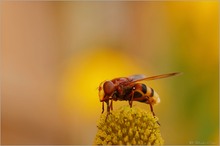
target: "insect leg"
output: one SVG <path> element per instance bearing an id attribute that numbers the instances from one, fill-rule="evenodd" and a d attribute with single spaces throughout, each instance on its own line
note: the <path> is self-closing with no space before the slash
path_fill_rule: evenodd
<path id="1" fill-rule="evenodd" d="M 105 101 L 107 105 L 107 111 L 109 114 L 110 110 L 109 100 Z"/>
<path id="2" fill-rule="evenodd" d="M 102 114 L 104 111 L 104 102 L 102 102 Z"/>
<path id="3" fill-rule="evenodd" d="M 151 111 L 154 117 L 155 117 L 155 113 L 154 113 L 152 104 L 149 104 L 150 106 Z M 160 124 L 157 120 L 157 124 L 160 125 Z"/>
<path id="4" fill-rule="evenodd" d="M 134 92 L 132 91 L 131 95 L 131 99 L 129 101 L 130 109 L 132 106 L 133 102 Z"/>
<path id="5" fill-rule="evenodd" d="M 155 115 L 155 113 L 154 113 L 152 104 L 149 104 L 150 106 L 151 111 L 153 115 L 154 117 Z"/>
<path id="6" fill-rule="evenodd" d="M 113 109 L 113 100 L 111 100 L 110 107 L 112 111 Z"/>
<path id="7" fill-rule="evenodd" d="M 107 120 L 108 116 L 110 113 L 110 109 L 109 100 L 105 101 L 107 105 L 107 113 L 105 121 Z"/>

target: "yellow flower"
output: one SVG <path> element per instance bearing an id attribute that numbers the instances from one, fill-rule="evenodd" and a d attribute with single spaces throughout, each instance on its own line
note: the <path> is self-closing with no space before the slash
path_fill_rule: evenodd
<path id="1" fill-rule="evenodd" d="M 111 112 L 106 119 L 107 113 L 103 113 L 98 121 L 97 128 L 98 126 L 98 131 L 95 138 L 94 143 L 96 145 L 144 145 L 142 144 L 149 145 L 161 145 L 165 142 L 164 141 L 161 136 L 160 131 L 160 127 L 157 123 L 158 119 L 152 115 L 152 113 L 136 107 L 134 107 L 124 106 L 116 110 L 111 111 Z"/>

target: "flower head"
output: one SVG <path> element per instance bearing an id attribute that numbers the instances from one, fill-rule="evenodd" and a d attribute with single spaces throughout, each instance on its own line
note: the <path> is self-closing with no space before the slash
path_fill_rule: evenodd
<path id="1" fill-rule="evenodd" d="M 130 144 L 140 145 L 147 144 L 151 145 L 155 144 L 158 145 L 162 145 L 164 141 L 161 136 L 159 127 L 158 122 L 157 124 L 158 119 L 152 115 L 152 113 L 136 107 L 134 107 L 124 106 L 116 110 L 113 110 L 107 117 L 107 113 L 103 113 L 98 121 L 97 128 L 98 126 L 98 131 L 95 138 L 94 143 L 94 144 L 99 145 L 123 145 L 127 144 L 132 145 Z"/>

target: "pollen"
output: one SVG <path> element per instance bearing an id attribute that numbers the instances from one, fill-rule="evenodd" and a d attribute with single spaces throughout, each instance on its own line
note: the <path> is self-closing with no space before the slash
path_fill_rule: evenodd
<path id="1" fill-rule="evenodd" d="M 138 145 L 136 144 L 143 145 L 163 145 L 164 141 L 161 135 L 158 123 L 158 119 L 153 116 L 151 112 L 148 112 L 142 109 L 135 107 L 130 108 L 129 106 L 124 106 L 116 110 L 111 111 L 111 114 L 109 114 L 106 120 L 107 113 L 103 113 L 98 121 L 97 126 L 98 130 L 94 140 L 94 144 L 97 145 Z"/>

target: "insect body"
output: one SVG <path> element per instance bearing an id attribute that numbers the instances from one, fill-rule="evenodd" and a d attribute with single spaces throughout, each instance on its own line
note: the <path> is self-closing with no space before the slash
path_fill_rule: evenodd
<path id="1" fill-rule="evenodd" d="M 104 101 L 107 105 L 107 110 L 108 114 L 112 109 L 113 111 L 113 101 L 118 101 L 116 100 L 123 101 L 128 101 L 131 108 L 132 106 L 133 101 L 136 101 L 144 103 L 149 104 L 152 113 L 155 117 L 155 114 L 153 110 L 153 105 L 154 105 L 160 102 L 160 99 L 158 94 L 151 88 L 142 83 L 138 83 L 138 82 L 143 81 L 147 81 L 152 80 L 169 77 L 172 76 L 180 74 L 178 73 L 168 73 L 170 74 L 164 74 L 155 76 L 147 77 L 143 76 L 145 75 L 135 75 L 128 77 L 123 77 L 117 78 L 107 81 L 102 82 L 99 87 L 99 98 L 101 103 L 102 101 L 102 114 L 104 111 Z"/>

